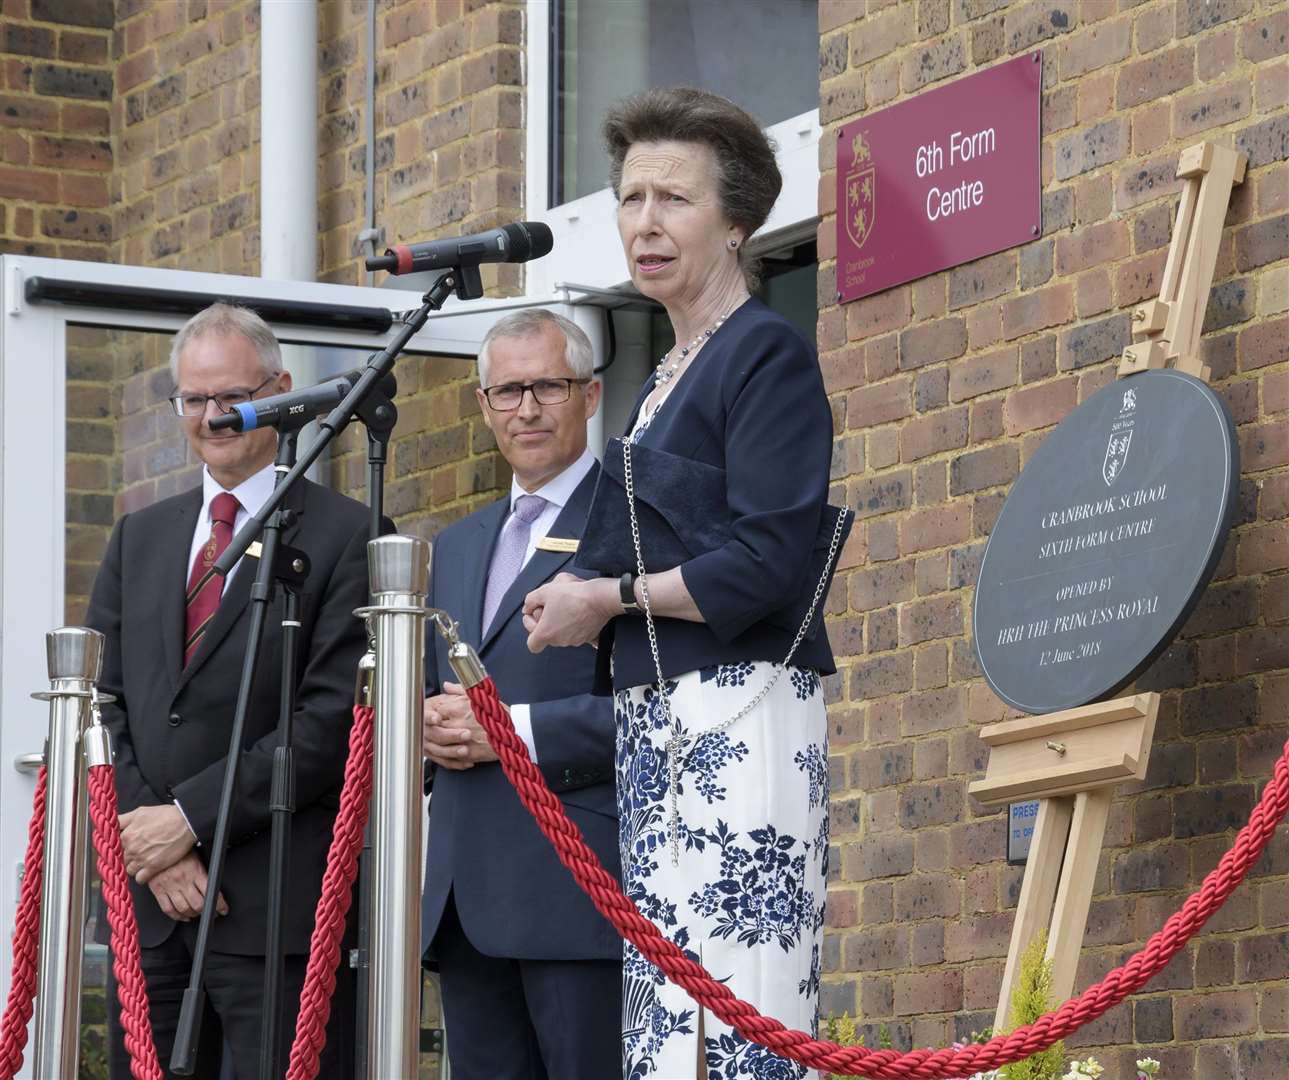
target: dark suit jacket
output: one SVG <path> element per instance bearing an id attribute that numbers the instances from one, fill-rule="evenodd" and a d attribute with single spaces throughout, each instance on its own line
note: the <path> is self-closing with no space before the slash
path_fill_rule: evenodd
<path id="1" fill-rule="evenodd" d="M 125 516 L 116 525 L 94 587 L 86 622 L 106 637 L 101 688 L 118 700 L 102 709 L 115 749 L 117 790 L 121 811 L 178 800 L 198 838 L 203 859 L 210 851 L 250 620 L 249 597 L 258 561 L 247 555 L 227 585 L 220 606 L 188 668 L 182 666 L 187 561 L 203 498 L 200 487 Z M 294 734 L 296 785 L 284 939 L 288 953 L 306 953 L 346 760 L 356 665 L 366 646 L 365 631 L 352 612 L 367 601 L 368 512 L 359 502 L 304 481 L 287 496 L 296 517 L 281 539 L 309 555 L 310 573 L 300 592 L 299 673 Z M 222 888 L 231 913 L 213 920 L 213 950 L 251 956 L 264 954 L 270 856 L 269 793 L 279 707 L 283 594 L 279 587 L 267 617 L 247 720 Z M 143 946 L 163 942 L 177 924 L 163 914 L 148 887 L 131 883 Z"/>
<path id="2" fill-rule="evenodd" d="M 529 652 L 521 607 L 526 594 L 569 566 L 571 553 L 536 550 L 502 601 L 486 637 L 480 631 L 487 572 L 510 503 L 507 497 L 444 529 L 434 544 L 429 604 L 458 618 L 462 640 L 478 644 L 479 652 L 505 703 L 529 703 L 539 768 L 611 875 L 619 876 L 618 829 L 615 790 L 615 731 L 611 698 L 589 694 L 594 679 L 595 651 L 589 646 Z M 621 940 L 575 884 L 496 763 L 491 761 L 466 770 L 435 769 L 433 774 L 423 918 L 423 943 L 431 944 L 450 891 L 469 940 L 484 954 L 523 959 L 621 959 Z M 598 467 L 584 478 L 549 531 L 552 537 L 580 537 Z M 427 695 L 438 693 L 444 679 L 455 681 L 442 639 L 437 635 L 427 658 Z"/>
<path id="3" fill-rule="evenodd" d="M 754 660 L 783 661 L 798 627 L 786 629 L 765 618 L 812 592 L 818 583 L 808 572 L 808 561 L 827 499 L 832 447 L 832 417 L 814 349 L 791 324 L 753 297 L 738 309 L 713 336 L 642 435 L 640 444 L 724 469 L 733 536 L 726 545 L 681 564 L 682 577 L 705 622 L 657 619 L 659 649 L 666 677 L 716 664 Z M 643 618 L 623 615 L 612 622 L 614 683 L 619 688 L 656 682 Z M 798 647 L 792 663 L 830 674 L 836 666 L 823 628 Z M 636 404 L 628 429 L 655 380 L 649 378 Z"/>

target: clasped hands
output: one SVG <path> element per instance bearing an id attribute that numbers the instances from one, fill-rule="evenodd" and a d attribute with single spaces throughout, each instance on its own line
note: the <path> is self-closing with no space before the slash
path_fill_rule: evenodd
<path id="1" fill-rule="evenodd" d="M 200 915 L 207 887 L 207 870 L 194 850 L 195 839 L 179 808 L 168 804 L 140 807 L 119 816 L 123 854 L 127 873 L 139 883 L 148 885 L 163 912 L 175 921 L 189 921 Z M 217 898 L 216 911 L 222 915 L 227 914 L 229 909 L 222 893 Z"/>
<path id="2" fill-rule="evenodd" d="M 488 742 L 486 734 L 474 716 L 469 698 L 461 685 L 450 681 L 443 684 L 443 693 L 426 698 L 423 704 L 423 755 L 437 766 L 458 771 L 468 769 L 479 763 L 498 760 Z"/>
<path id="3" fill-rule="evenodd" d="M 609 578 L 584 579 L 569 573 L 562 573 L 529 594 L 524 601 L 523 624 L 529 634 L 527 647 L 536 654 L 551 646 L 565 647 L 596 643 L 605 624 L 623 611 L 617 580 Z"/>

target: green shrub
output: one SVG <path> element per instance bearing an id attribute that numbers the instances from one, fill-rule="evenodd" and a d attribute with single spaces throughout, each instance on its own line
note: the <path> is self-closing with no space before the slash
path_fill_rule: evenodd
<path id="1" fill-rule="evenodd" d="M 1047 943 L 1047 934 L 1045 930 L 1033 940 L 1022 956 L 1019 978 L 1011 1003 L 1008 1032 L 1014 1031 L 1038 1019 L 1052 1009 L 1052 965 L 1044 959 Z M 1000 1074 L 1001 1080 L 1060 1080 L 1064 1069 L 1064 1047 L 1060 1041 L 1046 1050 L 1003 1068 Z"/>

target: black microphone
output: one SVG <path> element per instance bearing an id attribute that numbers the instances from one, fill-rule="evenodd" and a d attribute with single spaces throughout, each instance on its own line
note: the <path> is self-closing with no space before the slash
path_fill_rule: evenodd
<path id="1" fill-rule="evenodd" d="M 235 405 L 231 411 L 209 420 L 209 428 L 214 431 L 226 429 L 243 432 L 262 427 L 275 427 L 281 430 L 291 430 L 302 426 L 318 416 L 331 410 L 346 396 L 363 373 L 363 369 L 355 369 L 315 385 Z M 387 374 L 378 385 L 381 392 L 391 398 L 398 392 L 393 374 Z"/>
<path id="2" fill-rule="evenodd" d="M 553 238 L 550 228 L 542 222 L 529 221 L 514 223 L 470 236 L 429 241 L 410 245 L 399 245 L 386 249 L 384 255 L 367 257 L 365 263 L 367 270 L 385 270 L 395 275 L 412 272 L 477 266 L 486 262 L 524 262 L 547 255 L 553 248 Z"/>

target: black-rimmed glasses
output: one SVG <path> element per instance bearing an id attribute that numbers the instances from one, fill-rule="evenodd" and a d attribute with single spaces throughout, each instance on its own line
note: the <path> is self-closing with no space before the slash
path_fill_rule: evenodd
<path id="1" fill-rule="evenodd" d="M 176 415 L 185 418 L 199 418 L 205 414 L 207 402 L 213 401 L 221 414 L 227 414 L 237 406 L 249 401 L 281 373 L 272 373 L 253 389 L 234 388 L 211 395 L 178 392 L 168 398 Z"/>
<path id="2" fill-rule="evenodd" d="M 492 411 L 513 411 L 521 405 L 525 393 L 530 391 L 539 405 L 558 405 L 570 400 L 572 384 L 583 385 L 591 382 L 590 378 L 550 378 L 527 383 L 504 383 L 485 388 L 483 392 Z"/>

